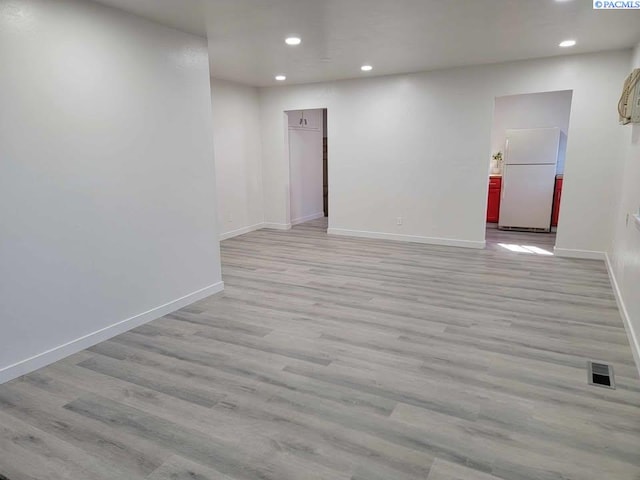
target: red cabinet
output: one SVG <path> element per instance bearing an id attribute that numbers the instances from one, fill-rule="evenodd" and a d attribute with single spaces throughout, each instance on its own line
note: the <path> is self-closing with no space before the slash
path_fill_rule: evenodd
<path id="1" fill-rule="evenodd" d="M 502 180 L 501 176 L 491 176 L 489 180 L 488 200 L 487 215 L 486 223 L 498 223 L 500 207 L 501 191 Z"/>
<path id="2" fill-rule="evenodd" d="M 554 195 L 553 207 L 552 216 L 552 226 L 556 228 L 558 224 L 560 207 L 562 190 L 563 182 L 563 177 L 557 177 L 556 179 Z"/>

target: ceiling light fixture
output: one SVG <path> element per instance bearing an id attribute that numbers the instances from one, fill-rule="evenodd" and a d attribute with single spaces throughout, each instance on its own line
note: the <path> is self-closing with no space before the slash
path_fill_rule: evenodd
<path id="1" fill-rule="evenodd" d="M 559 47 L 565 48 L 567 47 L 571 47 L 577 44 L 575 40 L 564 40 L 566 41 L 562 41 L 559 45 Z"/>
<path id="2" fill-rule="evenodd" d="M 361 65 L 361 70 L 367 72 L 372 70 L 374 68 L 370 65 L 363 65 L 362 67 Z"/>
<path id="3" fill-rule="evenodd" d="M 275 80 L 280 81 L 284 81 L 286 80 L 286 76 L 284 75 L 276 75 L 275 78 Z"/>
<path id="4" fill-rule="evenodd" d="M 293 46 L 300 45 L 301 43 L 301 38 L 297 37 L 289 37 L 285 39 L 285 43 L 288 45 Z"/>

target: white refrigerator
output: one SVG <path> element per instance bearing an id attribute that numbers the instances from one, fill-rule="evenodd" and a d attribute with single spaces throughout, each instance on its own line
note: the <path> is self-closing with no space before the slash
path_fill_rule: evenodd
<path id="1" fill-rule="evenodd" d="M 557 164 L 560 140 L 560 128 L 540 128 L 538 129 L 517 129 L 507 130 L 506 137 L 499 222 L 498 227 L 504 230 L 550 231 Z"/>

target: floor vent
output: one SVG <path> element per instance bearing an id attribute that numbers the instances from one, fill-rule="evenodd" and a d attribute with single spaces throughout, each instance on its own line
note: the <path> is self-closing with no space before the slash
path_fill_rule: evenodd
<path id="1" fill-rule="evenodd" d="M 615 389 L 613 366 L 607 364 L 589 361 L 588 362 L 588 374 L 589 384 L 606 388 Z"/>

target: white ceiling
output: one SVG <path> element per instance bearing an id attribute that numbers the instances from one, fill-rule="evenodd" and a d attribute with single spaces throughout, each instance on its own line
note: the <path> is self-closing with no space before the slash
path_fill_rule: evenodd
<path id="1" fill-rule="evenodd" d="M 630 47 L 640 41 L 640 10 L 601 11 L 592 9 L 592 0 L 243 0 L 100 0 L 100 1 L 185 31 L 208 37 L 212 76 L 258 86 L 275 85 L 274 74 L 286 74 L 288 83 L 304 83 L 357 77 L 429 70 L 440 68 L 616 49 Z M 291 47 L 284 45 L 284 37 L 295 33 L 303 39 L 302 46 Z M 570 37 L 578 42 L 574 48 L 560 49 L 557 43 Z M 373 64 L 374 70 L 366 75 L 358 68 L 365 63 Z"/>

